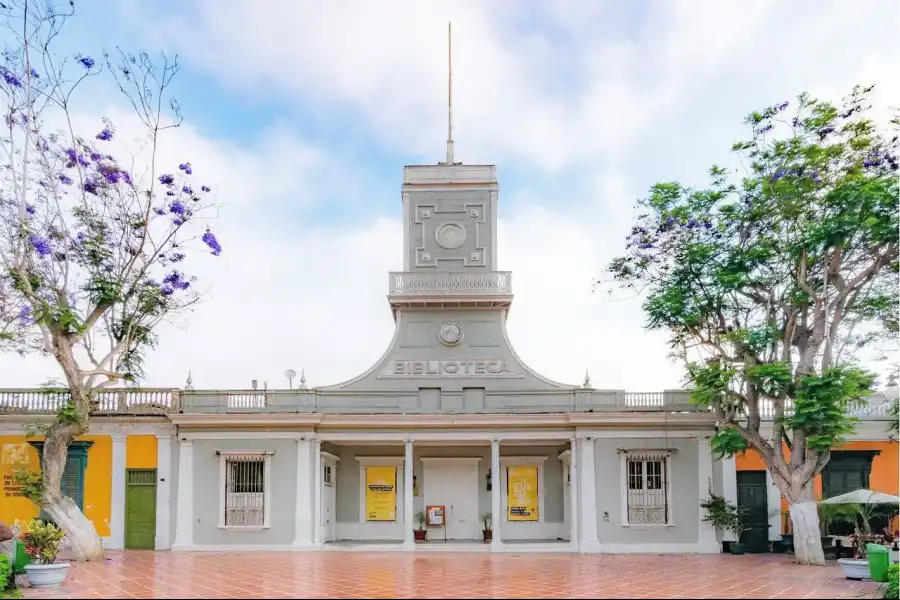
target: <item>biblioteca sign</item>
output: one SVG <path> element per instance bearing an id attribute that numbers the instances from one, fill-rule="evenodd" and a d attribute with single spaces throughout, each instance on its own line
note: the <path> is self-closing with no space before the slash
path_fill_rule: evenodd
<path id="1" fill-rule="evenodd" d="M 388 367 L 382 372 L 381 377 L 452 377 L 461 378 L 484 377 L 519 377 L 520 375 L 514 372 L 508 361 L 501 359 L 467 359 L 465 360 L 393 360 Z"/>

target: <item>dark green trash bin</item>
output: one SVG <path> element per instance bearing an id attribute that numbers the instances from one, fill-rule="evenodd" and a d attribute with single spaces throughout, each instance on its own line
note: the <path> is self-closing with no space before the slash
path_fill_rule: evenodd
<path id="1" fill-rule="evenodd" d="M 881 545 L 868 543 L 866 546 L 866 552 L 868 560 L 869 571 L 873 582 L 886 582 L 890 559 L 889 549 Z"/>
<path id="2" fill-rule="evenodd" d="M 13 572 L 16 574 L 24 574 L 26 565 L 32 563 L 32 557 L 25 552 L 25 547 L 17 538 L 13 542 L 14 546 L 13 559 Z"/>

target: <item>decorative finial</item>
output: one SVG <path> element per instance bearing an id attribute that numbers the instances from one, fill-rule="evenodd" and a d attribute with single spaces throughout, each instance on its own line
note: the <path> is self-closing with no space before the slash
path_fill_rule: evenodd
<path id="1" fill-rule="evenodd" d="M 452 165 L 456 164 L 454 161 L 454 146 L 452 126 L 452 23 L 448 23 L 448 131 L 446 153 L 446 161 L 438 164 Z"/>
<path id="2" fill-rule="evenodd" d="M 590 388 L 591 384 L 588 369 L 586 369 L 586 371 L 585 376 L 583 384 L 583 388 Z"/>
<path id="3" fill-rule="evenodd" d="M 305 374 L 305 370 L 301 368 L 300 389 L 308 389 L 307 387 Z"/>
<path id="4" fill-rule="evenodd" d="M 194 390 L 191 370 L 190 369 L 186 380 L 185 390 Z"/>

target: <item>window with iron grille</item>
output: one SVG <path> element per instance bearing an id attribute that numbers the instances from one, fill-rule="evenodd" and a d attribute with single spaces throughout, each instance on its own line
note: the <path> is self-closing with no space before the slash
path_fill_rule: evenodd
<path id="1" fill-rule="evenodd" d="M 220 526 L 230 528 L 269 528 L 271 484 L 270 452 L 225 453 L 220 451 L 220 466 L 223 483 L 223 497 Z"/>
<path id="2" fill-rule="evenodd" d="M 624 456 L 625 476 L 625 525 L 667 525 L 670 521 L 669 455 L 660 453 L 625 452 Z"/>

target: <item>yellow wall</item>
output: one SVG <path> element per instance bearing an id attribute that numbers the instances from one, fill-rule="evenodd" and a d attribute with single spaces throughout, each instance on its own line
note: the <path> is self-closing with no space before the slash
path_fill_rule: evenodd
<path id="1" fill-rule="evenodd" d="M 84 510 L 85 514 L 93 523 L 100 536 L 110 536 L 111 498 L 112 443 L 110 437 L 89 435 L 78 439 L 94 442 L 88 451 L 87 469 L 85 473 Z M 0 477 L 2 477 L 3 489 L 0 495 L 0 520 L 10 524 L 18 520 L 24 521 L 38 516 L 39 508 L 26 498 L 8 495 L 13 491 L 8 489 L 11 483 L 11 477 L 17 468 L 24 468 L 34 471 L 39 471 L 37 451 L 26 440 L 26 436 L 0 436 Z"/>
<path id="2" fill-rule="evenodd" d="M 129 435 L 126 441 L 126 469 L 152 469 L 157 468 L 157 437 L 154 435 Z"/>

